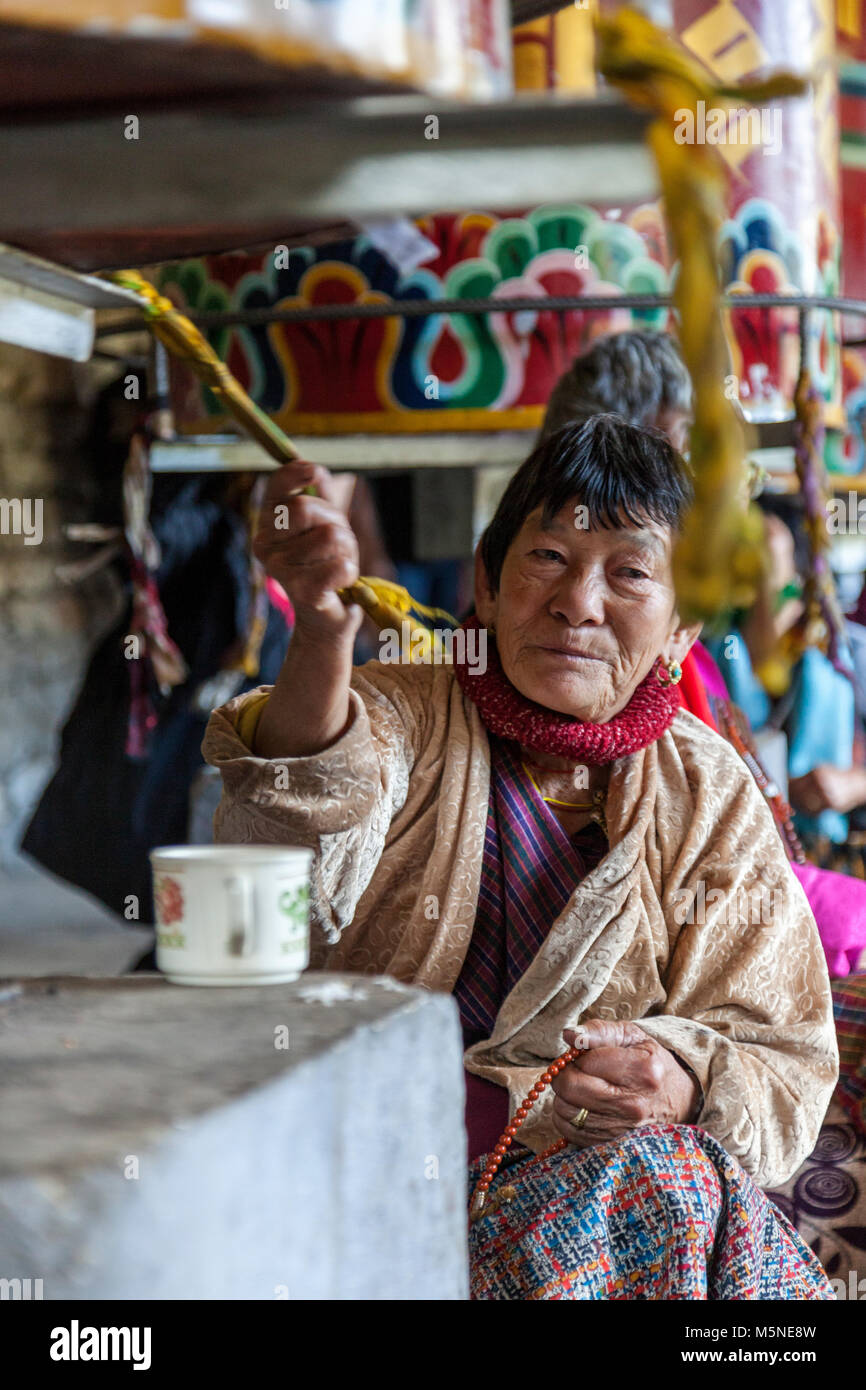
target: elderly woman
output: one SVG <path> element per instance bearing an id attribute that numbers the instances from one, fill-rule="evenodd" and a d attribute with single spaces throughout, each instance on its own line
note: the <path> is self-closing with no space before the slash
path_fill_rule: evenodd
<path id="1" fill-rule="evenodd" d="M 298 462 L 276 474 L 257 553 L 293 599 L 297 625 L 284 667 L 273 689 L 241 696 L 211 716 L 204 753 L 223 772 L 224 794 L 215 825 L 221 841 L 303 844 L 315 848 L 311 917 L 317 936 L 315 964 L 383 975 L 455 995 L 463 1027 L 473 1185 L 502 1129 L 504 1163 L 470 1232 L 473 1296 L 480 1298 L 831 1298 L 816 1259 L 759 1189 L 784 1182 L 811 1151 L 836 1079 L 837 1059 L 828 976 L 813 918 L 788 866 L 770 813 L 747 769 L 719 736 L 679 707 L 673 685 L 698 629 L 680 623 L 672 584 L 671 551 L 691 492 L 685 466 L 666 440 L 607 415 L 547 437 L 515 474 L 478 549 L 474 627 L 485 660 L 423 665 L 372 662 L 353 671 L 352 643 L 361 615 L 336 594 L 357 577 L 357 547 L 323 470 Z M 538 1076 L 569 1045 L 579 1050 L 516 1128 Z M 536 1157 L 560 1138 L 568 1145 L 550 1157 Z M 294 495 L 312 483 L 319 497 Z"/>

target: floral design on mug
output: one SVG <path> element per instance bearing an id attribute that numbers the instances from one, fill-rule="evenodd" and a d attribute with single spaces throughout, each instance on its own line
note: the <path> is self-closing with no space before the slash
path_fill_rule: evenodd
<path id="1" fill-rule="evenodd" d="M 309 899 L 309 887 L 306 883 L 298 885 L 294 890 L 282 892 L 278 901 L 279 909 L 290 919 L 294 926 L 301 928 L 306 926 L 308 921 Z"/>
<path id="2" fill-rule="evenodd" d="M 290 890 L 283 891 L 278 898 L 278 909 L 288 918 L 291 925 L 290 936 L 280 942 L 280 951 L 282 955 L 295 955 L 301 945 L 306 939 L 309 917 L 309 884 L 303 883 Z"/>
<path id="3" fill-rule="evenodd" d="M 157 918 L 160 925 L 167 927 L 183 919 L 184 913 L 184 898 L 182 886 L 179 880 L 168 875 L 157 875 L 154 882 L 154 890 Z"/>
<path id="4" fill-rule="evenodd" d="M 157 945 L 164 948 L 175 949 L 181 949 L 185 947 L 186 943 L 186 938 L 182 933 L 178 932 L 173 933 L 161 931 L 157 931 L 156 937 Z"/>

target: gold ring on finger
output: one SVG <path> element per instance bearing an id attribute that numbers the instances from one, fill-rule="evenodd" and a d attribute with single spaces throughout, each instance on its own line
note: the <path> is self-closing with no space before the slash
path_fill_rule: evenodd
<path id="1" fill-rule="evenodd" d="M 580 1129 L 585 1125 L 589 1112 L 587 1108 L 582 1107 L 575 1113 L 570 1122 L 575 1129 Z"/>

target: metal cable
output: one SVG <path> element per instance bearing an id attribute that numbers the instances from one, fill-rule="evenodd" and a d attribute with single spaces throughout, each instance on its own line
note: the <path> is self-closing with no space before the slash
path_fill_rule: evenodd
<path id="1" fill-rule="evenodd" d="M 480 298 L 474 299 L 401 300 L 378 304 L 341 304 L 279 310 L 273 307 L 222 312 L 189 313 L 188 317 L 203 330 L 237 326 L 256 327 L 274 323 L 326 322 L 392 318 L 424 318 L 442 314 L 462 314 L 482 316 L 489 313 L 547 312 L 562 313 L 573 311 L 592 312 L 620 309 L 647 310 L 670 307 L 670 294 L 629 294 L 621 295 Z M 840 312 L 866 318 L 866 301 L 846 298 L 799 295 L 737 294 L 724 296 L 723 304 L 731 309 L 770 308 Z M 143 326 L 138 318 L 99 327 L 98 338 L 129 332 Z"/>

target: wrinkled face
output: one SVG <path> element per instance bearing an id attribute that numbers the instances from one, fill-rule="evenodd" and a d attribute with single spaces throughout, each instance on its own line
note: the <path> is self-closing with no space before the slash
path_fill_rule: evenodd
<path id="1" fill-rule="evenodd" d="M 540 508 L 530 514 L 507 552 L 497 593 L 492 592 L 479 560 L 476 576 L 476 608 L 482 624 L 495 627 L 496 643 L 505 674 L 521 693 L 548 708 L 585 721 L 604 722 L 622 710 L 657 659 L 682 661 L 700 628 L 681 629 L 676 613 L 671 563 L 673 535 L 669 528 L 648 520 L 638 528 L 624 516 L 622 529 L 583 529 L 574 523 L 582 519 L 576 498 L 543 529 Z"/>

